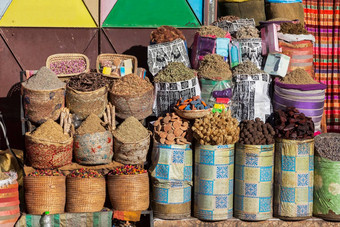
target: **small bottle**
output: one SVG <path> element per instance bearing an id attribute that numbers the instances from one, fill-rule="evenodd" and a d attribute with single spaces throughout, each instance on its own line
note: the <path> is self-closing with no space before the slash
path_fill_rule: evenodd
<path id="1" fill-rule="evenodd" d="M 39 223 L 40 223 L 40 227 L 52 227 L 51 218 L 49 214 L 51 213 L 48 211 L 46 211 L 42 216 Z"/>

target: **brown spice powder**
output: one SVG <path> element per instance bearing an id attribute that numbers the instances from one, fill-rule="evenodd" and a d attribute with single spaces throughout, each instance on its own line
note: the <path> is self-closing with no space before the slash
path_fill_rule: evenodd
<path id="1" fill-rule="evenodd" d="M 215 80 L 230 80 L 232 76 L 232 72 L 230 70 L 229 63 L 225 62 L 222 56 L 215 54 L 210 54 L 205 56 L 203 60 L 200 62 L 200 66 L 198 70 L 199 75 L 205 78 Z"/>
<path id="2" fill-rule="evenodd" d="M 44 140 L 52 142 L 57 142 L 55 143 L 63 142 L 69 139 L 70 138 L 68 134 L 64 134 L 63 131 L 62 127 L 57 123 L 51 119 L 48 119 L 48 120 L 36 129 L 32 134 L 32 136 L 38 139 Z"/>
<path id="3" fill-rule="evenodd" d="M 289 84 L 318 84 L 318 82 L 313 79 L 305 70 L 301 68 L 297 68 L 289 73 L 283 78 L 281 80 L 282 83 Z"/>
<path id="4" fill-rule="evenodd" d="M 113 133 L 116 138 L 122 142 L 128 143 L 140 141 L 148 136 L 148 131 L 135 117 L 131 116 L 132 117 L 127 118 Z"/>
<path id="5" fill-rule="evenodd" d="M 145 80 L 134 74 L 129 74 L 120 79 L 115 82 L 114 83 L 111 89 L 112 93 L 120 95 L 138 95 L 143 94 L 148 91 L 149 91 L 154 88 L 150 81 L 146 79 Z"/>
<path id="6" fill-rule="evenodd" d="M 81 135 L 84 134 L 88 134 L 100 132 L 105 132 L 106 130 L 101 124 L 102 122 L 100 118 L 96 115 L 94 114 L 90 114 L 86 119 L 80 126 L 77 130 L 76 132 Z"/>

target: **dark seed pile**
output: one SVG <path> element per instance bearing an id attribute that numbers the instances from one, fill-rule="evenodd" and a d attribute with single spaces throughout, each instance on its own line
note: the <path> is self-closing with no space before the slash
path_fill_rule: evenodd
<path id="1" fill-rule="evenodd" d="M 94 73 L 83 73 L 78 75 L 72 76 L 67 84 L 70 87 L 78 91 L 88 92 L 89 91 L 93 91 L 101 88 L 109 84 L 109 80 L 105 77 L 100 74 Z"/>
<path id="2" fill-rule="evenodd" d="M 260 118 L 256 118 L 254 122 L 254 120 L 245 120 L 241 122 L 240 127 L 240 136 L 239 143 L 242 144 L 259 145 L 263 145 L 274 144 L 274 141 L 275 131 L 272 126 L 268 123 L 264 123 Z"/>
<path id="3" fill-rule="evenodd" d="M 321 157 L 329 159 L 333 161 L 340 161 L 340 133 L 324 133 L 315 137 L 315 153 Z"/>

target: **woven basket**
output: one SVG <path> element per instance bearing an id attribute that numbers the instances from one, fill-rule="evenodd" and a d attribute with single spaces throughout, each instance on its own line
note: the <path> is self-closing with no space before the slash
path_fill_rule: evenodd
<path id="1" fill-rule="evenodd" d="M 109 99 L 111 103 L 115 106 L 116 110 L 116 116 L 117 116 L 122 119 L 125 119 L 131 116 L 135 117 L 139 120 L 145 119 L 147 117 L 152 114 L 152 108 L 154 100 L 154 91 L 155 90 L 151 89 L 150 90 L 138 96 L 134 95 L 121 95 L 115 94 L 110 91 L 109 92 Z"/>
<path id="2" fill-rule="evenodd" d="M 32 90 L 27 88 L 22 84 L 23 105 L 25 112 L 25 116 L 31 121 L 35 123 L 41 124 L 48 119 L 56 120 L 60 117 L 61 108 L 65 106 L 65 88 L 66 87 L 52 90 Z"/>
<path id="3" fill-rule="evenodd" d="M 61 143 L 51 142 L 35 138 L 30 132 L 25 133 L 25 138 L 26 156 L 29 163 L 35 168 L 56 168 L 64 166 L 71 163 L 72 159 L 73 142 L 73 138 L 71 137 L 67 140 Z"/>
<path id="4" fill-rule="evenodd" d="M 114 210 L 129 211 L 139 211 L 146 210 L 149 206 L 149 180 L 148 173 L 142 173 L 144 174 L 130 175 L 108 175 L 108 191 L 110 200 Z"/>
<path id="5" fill-rule="evenodd" d="M 32 176 L 25 176 L 24 181 L 25 199 L 27 211 L 28 214 L 42 215 L 45 212 L 49 210 L 50 214 L 64 213 L 66 197 L 65 176 L 38 176 L 40 177 Z"/>
<path id="6" fill-rule="evenodd" d="M 106 197 L 105 178 L 83 178 L 67 177 L 66 182 L 66 199 L 67 197 L 66 204 L 66 212 L 80 213 L 81 212 L 97 212 L 101 211 L 104 205 L 105 199 Z"/>
<path id="7" fill-rule="evenodd" d="M 94 91 L 86 92 L 84 92 L 78 91 L 68 86 L 67 85 L 66 92 L 66 102 L 67 108 L 69 108 L 71 112 L 75 114 L 82 120 L 84 119 L 92 113 L 98 115 L 98 117 L 102 117 L 102 116 L 104 112 L 108 101 L 107 98 L 107 94 L 108 90 L 107 86 L 105 86 L 101 88 Z"/>
<path id="8" fill-rule="evenodd" d="M 109 130 L 104 132 L 91 133 L 80 135 L 74 135 L 74 156 L 77 163 L 81 164 L 90 165 L 107 164 L 112 162 L 113 152 L 113 141 L 112 134 Z"/>
<path id="9" fill-rule="evenodd" d="M 61 61 L 70 60 L 84 59 L 86 63 L 86 67 L 85 71 L 69 74 L 59 74 L 56 76 L 61 77 L 70 77 L 74 75 L 77 75 L 81 73 L 85 73 L 90 72 L 90 65 L 89 60 L 87 56 L 82 54 L 68 53 L 64 53 L 66 54 L 57 54 L 49 56 L 46 61 L 46 67 L 50 69 L 50 65 L 55 62 Z"/>
<path id="10" fill-rule="evenodd" d="M 143 165 L 146 160 L 147 155 L 150 145 L 150 133 L 149 132 L 148 136 L 141 140 L 134 143 L 125 143 L 119 140 L 118 138 L 114 137 L 114 160 L 120 163 L 127 164 L 138 164 Z"/>
<path id="11" fill-rule="evenodd" d="M 201 118 L 209 114 L 212 110 L 212 108 L 208 109 L 200 110 L 180 110 L 176 108 L 174 108 L 175 112 L 181 117 L 186 119 L 191 120 L 198 118 Z"/>
<path id="12" fill-rule="evenodd" d="M 138 61 L 136 57 L 131 55 L 115 54 L 99 54 L 96 61 L 96 69 L 98 73 L 102 73 L 100 71 L 100 67 L 99 65 L 101 61 L 105 60 L 109 61 L 113 61 L 114 59 L 125 60 L 130 59 L 132 60 L 133 68 L 132 72 L 135 74 L 137 73 L 138 63 Z M 113 72 L 107 77 L 117 78 L 121 78 L 121 76 L 117 73 Z"/>

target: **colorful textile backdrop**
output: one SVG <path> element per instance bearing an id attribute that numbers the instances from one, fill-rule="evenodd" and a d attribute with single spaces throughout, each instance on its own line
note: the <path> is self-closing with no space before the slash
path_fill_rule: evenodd
<path id="1" fill-rule="evenodd" d="M 340 0 L 303 0 L 305 17 L 305 23 L 308 31 L 315 36 L 316 40 L 314 47 L 314 57 L 315 79 L 327 85 L 325 105 L 325 112 L 327 119 L 327 126 L 328 132 L 340 132 L 340 101 L 339 97 L 340 79 L 340 69 L 339 65 L 340 55 L 339 43 L 340 39 L 339 31 L 340 25 Z"/>

